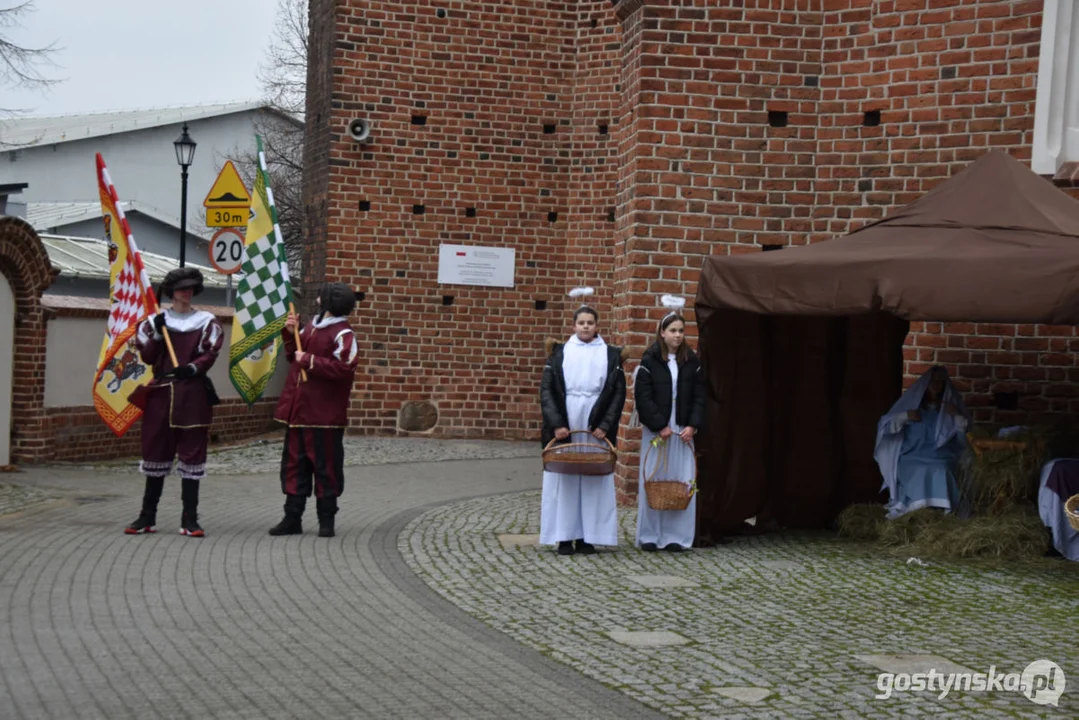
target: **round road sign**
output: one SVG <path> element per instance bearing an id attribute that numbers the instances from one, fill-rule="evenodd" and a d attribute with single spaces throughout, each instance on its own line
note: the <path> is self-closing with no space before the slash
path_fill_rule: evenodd
<path id="1" fill-rule="evenodd" d="M 209 246 L 210 263 L 219 273 L 229 275 L 236 273 L 240 270 L 245 256 L 244 234 L 236 228 L 223 228 L 215 233 Z"/>

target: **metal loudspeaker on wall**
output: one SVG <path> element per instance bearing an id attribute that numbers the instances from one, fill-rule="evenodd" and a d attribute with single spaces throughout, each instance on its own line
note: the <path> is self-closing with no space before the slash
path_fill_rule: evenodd
<path id="1" fill-rule="evenodd" d="M 370 123 L 366 120 L 361 118 L 357 118 L 350 121 L 348 127 L 348 131 L 351 138 L 357 142 L 362 142 L 368 139 L 370 132 Z"/>

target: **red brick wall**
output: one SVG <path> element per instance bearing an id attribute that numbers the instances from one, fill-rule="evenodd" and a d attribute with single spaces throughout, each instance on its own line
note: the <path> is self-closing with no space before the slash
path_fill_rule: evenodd
<path id="1" fill-rule="evenodd" d="M 365 341 L 351 408 L 354 426 L 365 432 L 393 432 L 403 402 L 427 399 L 439 408 L 438 435 L 538 438 L 537 388 L 545 337 L 569 334 L 567 288 L 580 281 L 598 288 L 595 304 L 605 320 L 611 307 L 609 221 L 616 171 L 611 137 L 598 134 L 598 120 L 612 118 L 617 98 L 617 29 L 608 3 L 488 2 L 362 2 L 337 2 L 334 33 L 335 63 L 328 137 L 314 140 L 329 148 L 323 170 L 329 177 L 325 274 L 354 284 L 366 295 L 354 319 Z M 509 289 L 436 285 L 439 243 L 503 246 L 516 250 L 516 287 Z M 346 134 L 348 120 L 362 116 L 372 122 L 371 142 L 357 145 Z M 313 98 L 316 107 L 326 107 L 325 98 Z M 413 124 L 413 116 L 427 118 L 424 125 Z"/>
<path id="2" fill-rule="evenodd" d="M 44 433 L 48 440 L 43 450 L 32 458 L 32 462 L 75 462 L 101 460 L 128 456 L 136 458 L 140 455 L 141 420 L 135 423 L 121 438 L 117 438 L 104 424 L 92 406 L 51 408 L 45 412 Z M 214 421 L 210 431 L 210 445 L 229 444 L 282 427 L 272 419 L 277 398 L 259 400 L 250 410 L 240 399 L 225 400 L 214 408 Z"/>
<path id="3" fill-rule="evenodd" d="M 104 423 L 91 405 L 42 408 L 38 434 L 44 440 L 40 447 L 25 456 L 26 462 L 87 461 L 129 456 L 137 457 L 140 453 L 141 421 L 136 422 L 122 437 L 117 437 Z M 272 419 L 277 397 L 261 399 L 250 408 L 239 398 L 225 399 L 214 410 L 214 419 L 210 431 L 210 444 L 232 443 L 281 427 Z M 107 302 L 52 296 L 48 296 L 43 306 L 45 321 L 57 317 L 101 318 L 103 328 L 108 312 Z M 214 311 L 228 334 L 232 316 L 231 308 L 205 308 Z M 41 365 L 42 394 L 44 390 L 45 367 Z M 218 362 L 227 362 L 227 356 L 219 358 Z M 46 347 L 43 338 L 40 346 Z"/>
<path id="4" fill-rule="evenodd" d="M 442 411 L 436 435 L 536 438 L 539 424 L 537 393 L 543 336 L 568 334 L 567 288 L 583 281 L 597 287 L 602 331 L 638 356 L 654 336 L 659 293 L 672 292 L 692 299 L 704 256 L 808 243 L 853 230 L 920 196 L 993 147 L 1030 158 L 1042 3 L 1028 0 L 686 0 L 621 0 L 617 2 L 374 2 L 313 0 L 311 24 L 319 38 L 309 102 L 323 116 L 309 144 L 309 177 L 328 178 L 326 188 L 307 189 L 314 257 L 308 277 L 342 278 L 368 294 L 356 318 L 367 339 L 352 406 L 353 425 L 365 432 L 392 432 L 398 408 L 407 400 L 431 399 Z M 981 421 L 1014 422 L 1034 412 L 1070 410 L 1072 328 L 919 324 L 914 325 L 906 354 L 911 375 L 938 361 L 950 367 Z M 516 247 L 518 287 L 508 291 L 436 285 L 438 242 Z M 360 147 L 347 138 L 346 122 L 357 115 L 372 120 L 372 142 Z M 622 475 L 633 476 L 637 435 L 625 435 Z M 994 394 L 1018 392 L 1019 411 L 997 411 Z M 773 127 L 771 114 L 786 112 L 786 127 Z M 427 116 L 427 125 L 410 125 L 412 114 Z M 412 215 L 412 205 L 423 203 L 427 214 Z M 465 218 L 464 207 L 477 207 L 477 218 Z M 548 300 L 546 311 L 534 310 L 535 300 Z"/>
<path id="5" fill-rule="evenodd" d="M 40 301 L 41 293 L 51 284 L 57 273 L 50 265 L 45 248 L 29 224 L 17 218 L 0 216 L 0 270 L 10 285 L 15 298 L 14 356 L 13 363 L 11 425 L 11 457 L 13 464 L 35 459 L 48 445 L 49 439 L 44 428 L 43 407 L 45 378 L 44 374 L 46 329 L 45 314 Z"/>

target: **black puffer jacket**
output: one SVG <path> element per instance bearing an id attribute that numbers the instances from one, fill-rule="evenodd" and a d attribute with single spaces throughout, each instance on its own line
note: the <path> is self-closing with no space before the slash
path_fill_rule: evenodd
<path id="1" fill-rule="evenodd" d="M 607 345 L 607 377 L 600 395 L 590 414 L 588 428 L 568 428 L 572 430 L 588 430 L 603 429 L 609 441 L 615 445 L 619 421 L 625 404 L 626 382 L 623 364 L 626 354 L 622 348 Z M 543 422 L 541 439 L 545 447 L 554 437 L 554 431 L 560 427 L 568 427 L 566 404 L 566 392 L 563 371 L 564 344 L 553 340 L 547 340 L 546 349 L 549 356 L 544 368 L 541 384 L 541 405 Z"/>
<path id="2" fill-rule="evenodd" d="M 657 341 L 643 354 L 640 367 L 636 374 L 634 399 L 640 423 L 656 434 L 668 425 L 671 413 L 672 397 L 672 376 L 667 364 L 660 351 L 660 346 Z M 704 422 L 706 413 L 706 384 L 699 360 L 691 349 L 686 361 L 679 365 L 677 403 L 675 418 L 677 424 L 682 427 L 693 427 L 700 430 Z"/>

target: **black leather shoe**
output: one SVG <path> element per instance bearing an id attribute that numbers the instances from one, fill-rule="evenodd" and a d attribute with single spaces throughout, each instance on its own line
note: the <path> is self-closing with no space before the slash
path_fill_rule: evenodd
<path id="1" fill-rule="evenodd" d="M 647 552 L 654 552 L 658 551 L 658 547 L 656 543 L 647 542 L 649 543 L 642 543 L 640 547 L 641 550 Z"/>
<path id="2" fill-rule="evenodd" d="M 676 543 L 670 543 L 665 546 L 664 550 L 668 552 L 677 553 L 682 552 L 686 549 L 684 547 Z"/>
<path id="3" fill-rule="evenodd" d="M 575 553 L 574 546 L 572 541 L 560 541 L 558 545 L 557 553 L 560 555 L 565 556 L 573 555 Z"/>
<path id="4" fill-rule="evenodd" d="M 586 555 L 591 555 L 596 553 L 595 547 L 591 544 L 587 543 L 582 540 L 577 540 L 575 544 L 576 550 L 579 553 Z"/>

